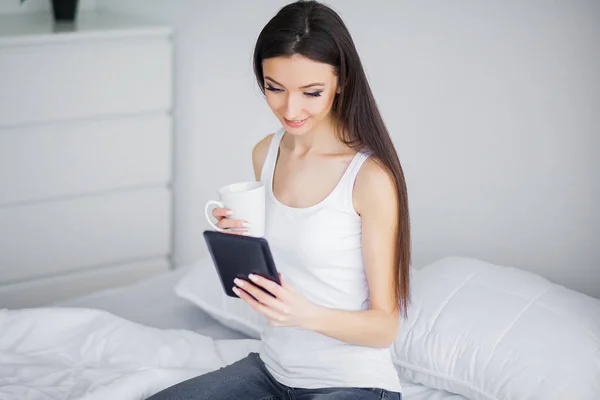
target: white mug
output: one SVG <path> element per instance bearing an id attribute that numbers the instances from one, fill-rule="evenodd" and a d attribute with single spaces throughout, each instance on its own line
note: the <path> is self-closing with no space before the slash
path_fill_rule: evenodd
<path id="1" fill-rule="evenodd" d="M 213 200 L 208 201 L 205 206 L 205 215 L 210 225 L 216 230 L 222 232 L 227 230 L 219 228 L 213 221 L 212 210 L 212 206 L 229 209 L 234 213 L 227 218 L 245 220 L 251 225 L 247 229 L 248 235 L 253 236 L 260 237 L 264 236 L 265 224 L 265 189 L 263 183 L 256 181 L 251 182 L 244 182 L 232 184 L 221 187 L 218 191 L 219 201 Z"/>

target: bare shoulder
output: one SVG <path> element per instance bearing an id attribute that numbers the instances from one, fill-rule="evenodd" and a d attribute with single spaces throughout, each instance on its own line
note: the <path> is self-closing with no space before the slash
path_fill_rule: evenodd
<path id="1" fill-rule="evenodd" d="M 364 163 L 358 173 L 356 179 L 353 194 L 353 202 L 357 213 L 362 215 L 364 210 L 375 208 L 382 209 L 386 212 L 388 211 L 393 213 L 397 206 L 397 193 L 395 181 L 392 174 L 381 161 L 371 156 Z"/>
<path id="2" fill-rule="evenodd" d="M 254 147 L 252 151 L 252 159 L 255 176 L 256 180 L 260 180 L 261 173 L 268 150 L 269 146 L 274 135 L 275 134 L 271 133 L 259 141 Z"/>

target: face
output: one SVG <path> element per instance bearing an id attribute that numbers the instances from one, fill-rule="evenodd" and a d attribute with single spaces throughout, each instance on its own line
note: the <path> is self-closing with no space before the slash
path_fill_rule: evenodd
<path id="1" fill-rule="evenodd" d="M 269 106 L 287 132 L 293 135 L 301 135 L 307 133 L 317 126 L 331 122 L 331 110 L 336 93 L 339 92 L 337 85 L 338 78 L 334 73 L 334 69 L 331 65 L 314 61 L 299 55 L 288 57 L 276 57 L 263 60 L 263 70 L 266 100 Z"/>

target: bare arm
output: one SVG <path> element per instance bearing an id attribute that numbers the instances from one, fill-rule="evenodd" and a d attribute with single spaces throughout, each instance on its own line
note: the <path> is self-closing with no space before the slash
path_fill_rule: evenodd
<path id="1" fill-rule="evenodd" d="M 357 211 L 361 216 L 363 257 L 370 294 L 370 309 L 363 311 L 347 311 L 332 309 L 325 309 L 311 322 L 309 328 L 340 340 L 361 345 L 380 347 L 389 347 L 397 335 L 399 313 L 394 294 L 395 254 L 398 213 L 398 203 L 394 180 L 375 160 L 369 159 L 361 169 L 356 180 L 353 199 Z"/>
<path id="2" fill-rule="evenodd" d="M 260 181 L 261 174 L 268 150 L 273 134 L 269 134 L 258 142 L 253 149 L 252 154 L 252 158 L 254 173 L 256 181 Z"/>

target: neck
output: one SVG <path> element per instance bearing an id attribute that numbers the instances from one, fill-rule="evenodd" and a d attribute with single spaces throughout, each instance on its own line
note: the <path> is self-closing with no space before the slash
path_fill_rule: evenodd
<path id="1" fill-rule="evenodd" d="M 284 137 L 287 141 L 287 146 L 294 155 L 301 156 L 311 153 L 326 153 L 339 152 L 342 144 L 335 133 L 335 127 L 331 120 L 325 120 L 303 135 L 285 135 Z"/>

